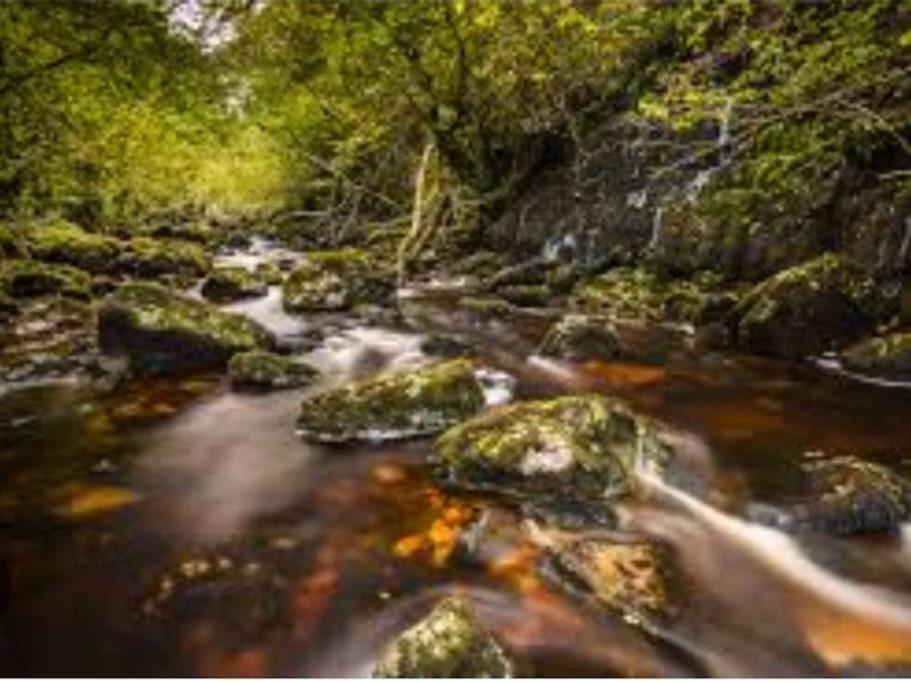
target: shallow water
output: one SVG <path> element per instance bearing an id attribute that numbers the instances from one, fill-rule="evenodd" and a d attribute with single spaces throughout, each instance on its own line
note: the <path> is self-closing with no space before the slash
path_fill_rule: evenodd
<path id="1" fill-rule="evenodd" d="M 849 539 L 786 535 L 741 520 L 750 505 L 789 497 L 800 461 L 815 451 L 858 454 L 911 474 L 911 390 L 870 385 L 811 366 L 795 367 L 751 359 L 710 357 L 656 366 L 622 363 L 563 364 L 530 355 L 547 321 L 546 314 L 494 321 L 454 309 L 448 300 L 410 298 L 407 310 L 412 330 L 366 327 L 352 320 L 326 318 L 330 330 L 317 348 L 300 354 L 324 373 L 318 387 L 267 394 L 232 393 L 217 376 L 142 383 L 102 395 L 74 381 L 8 388 L 0 394 L 0 545 L 12 572 L 12 599 L 0 626 L 0 672 L 11 674 L 364 675 L 382 646 L 440 596 L 456 592 L 471 599 L 483 621 L 527 661 L 534 675 L 804 675 L 908 666 L 911 655 L 911 533 Z M 621 529 L 665 542 L 675 550 L 684 576 L 677 589 L 684 607 L 674 620 L 649 630 L 589 607 L 551 584 L 535 534 L 517 511 L 485 497 L 451 495 L 435 487 L 421 467 L 430 441 L 329 448 L 305 444 L 293 434 L 297 407 L 305 392 L 388 368 L 422 363 L 422 337 L 433 330 L 458 335 L 489 366 L 512 374 L 519 398 L 585 391 L 609 392 L 664 423 L 699 485 L 683 490 L 643 474 L 647 495 L 622 507 Z M 290 340 L 317 323 L 286 316 L 276 294 L 236 305 Z"/>

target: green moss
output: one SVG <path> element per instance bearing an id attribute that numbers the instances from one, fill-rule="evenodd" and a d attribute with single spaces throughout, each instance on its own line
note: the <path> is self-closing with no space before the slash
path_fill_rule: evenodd
<path id="1" fill-rule="evenodd" d="M 296 268 L 285 281 L 283 287 L 283 298 L 285 310 L 294 311 L 343 310 L 360 303 L 386 304 L 394 294 L 394 279 L 391 273 L 384 273 L 375 268 L 366 252 L 351 249 L 308 253 L 307 260 Z"/>
<path id="2" fill-rule="evenodd" d="M 262 281 L 268 285 L 281 285 L 285 277 L 280 267 L 276 264 L 272 262 L 263 262 L 256 265 L 253 272 L 256 278 Z"/>
<path id="3" fill-rule="evenodd" d="M 202 286 L 201 291 L 202 295 L 209 300 L 221 303 L 247 298 L 263 296 L 268 292 L 268 286 L 253 273 L 244 267 L 236 266 L 225 266 L 215 268 L 207 277 Z"/>
<path id="4" fill-rule="evenodd" d="M 738 343 L 751 350 L 788 357 L 800 357 L 824 351 L 857 337 L 870 329 L 885 310 L 885 302 L 878 292 L 874 281 L 858 266 L 841 255 L 827 253 L 808 262 L 781 272 L 761 283 L 747 293 L 733 311 L 733 317 L 737 324 Z"/>
<path id="5" fill-rule="evenodd" d="M 76 268 L 61 264 L 48 264 L 38 261 L 22 259 L 5 260 L 0 266 L 0 285 L 7 294 L 15 298 L 58 294 L 84 299 L 88 299 L 92 281 L 88 274 Z"/>
<path id="6" fill-rule="evenodd" d="M 597 502 L 632 486 L 632 470 L 644 461 L 661 465 L 669 458 L 669 451 L 660 441 L 652 424 L 617 402 L 599 395 L 579 395 L 540 401 L 521 402 L 494 408 L 469 421 L 451 428 L 437 440 L 431 460 L 437 473 L 444 481 L 469 488 L 488 489 L 541 499 Z"/>
<path id="7" fill-rule="evenodd" d="M 911 332 L 898 332 L 865 340 L 852 346 L 841 353 L 841 362 L 846 369 L 865 374 L 893 379 L 906 380 L 911 379 Z"/>
<path id="8" fill-rule="evenodd" d="M 204 250 L 197 244 L 181 240 L 169 239 L 161 240 L 144 237 L 134 237 L 122 246 L 122 252 L 118 260 L 118 269 L 139 277 L 155 277 L 167 274 L 198 276 L 205 274 L 211 267 L 211 260 Z"/>
<path id="9" fill-rule="evenodd" d="M 341 442 L 353 440 L 377 441 L 406 438 L 436 433 L 478 412 L 484 405 L 484 397 L 470 362 L 459 359 L 418 368 L 383 374 L 377 377 L 337 388 L 307 399 L 303 403 L 298 424 L 302 435 L 307 439 L 324 442 Z"/>
<path id="10" fill-rule="evenodd" d="M 498 642 L 478 623 L 468 604 L 457 598 L 449 598 L 438 603 L 427 617 L 407 630 L 391 643 L 381 655 L 372 675 L 377 678 L 497 678 L 513 677 L 517 674 L 515 665 Z"/>
<path id="11" fill-rule="evenodd" d="M 551 302 L 552 296 L 548 288 L 543 285 L 510 285 L 499 288 L 498 292 L 499 296 L 506 301 L 512 304 L 523 307 L 545 307 Z"/>
<path id="12" fill-rule="evenodd" d="M 204 303 L 175 294 L 160 286 L 149 283 L 132 283 L 122 287 L 104 301 L 99 309 L 98 318 L 99 339 L 102 349 L 110 353 L 127 355 L 134 370 L 142 374 L 169 374 L 195 370 L 224 367 L 233 353 L 272 346 L 274 342 L 272 335 L 258 324 L 243 316 L 224 312 Z"/>
<path id="13" fill-rule="evenodd" d="M 63 220 L 57 220 L 34 226 L 28 230 L 27 238 L 30 254 L 38 260 L 71 265 L 94 274 L 110 271 L 119 254 L 120 246 L 118 241 L 112 238 L 87 232 L 76 225 Z"/>
<path id="14" fill-rule="evenodd" d="M 301 386 L 310 382 L 316 374 L 315 370 L 304 364 L 269 352 L 257 350 L 234 354 L 228 365 L 228 374 L 233 386 L 243 388 L 287 388 Z"/>
<path id="15" fill-rule="evenodd" d="M 572 314 L 565 316 L 551 326 L 537 351 L 542 355 L 558 357 L 577 362 L 592 360 L 607 360 L 616 358 L 621 355 L 622 350 L 613 325 L 609 318 L 602 316 L 591 316 Z"/>

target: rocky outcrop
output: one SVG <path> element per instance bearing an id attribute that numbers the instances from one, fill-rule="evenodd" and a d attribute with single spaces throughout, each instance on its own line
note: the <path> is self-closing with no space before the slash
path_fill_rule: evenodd
<path id="1" fill-rule="evenodd" d="M 423 367 L 382 374 L 374 378 L 340 387 L 306 399 L 302 406 L 298 426 L 301 434 L 308 440 L 333 443 L 356 440 L 383 441 L 435 434 L 477 413 L 484 405 L 484 395 L 472 364 L 464 360 L 451 360 Z"/>
<path id="2" fill-rule="evenodd" d="M 228 375 L 233 387 L 244 389 L 281 389 L 302 386 L 310 383 L 317 374 L 314 369 L 303 363 L 266 351 L 257 350 L 235 354 L 230 360 L 228 366 Z"/>
<path id="3" fill-rule="evenodd" d="M 497 640 L 479 624 L 468 603 L 456 598 L 449 598 L 437 604 L 429 615 L 396 638 L 382 653 L 373 673 L 374 678 L 513 678 L 517 673 L 515 664 Z"/>
<path id="4" fill-rule="evenodd" d="M 840 255 L 828 253 L 808 262 L 783 271 L 759 284 L 744 296 L 732 313 L 738 345 L 753 352 L 788 358 L 801 358 L 839 347 L 868 333 L 884 312 L 886 303 L 879 294 L 874 283 L 859 267 Z"/>
<path id="5" fill-rule="evenodd" d="M 445 432 L 436 442 L 431 460 L 436 475 L 445 483 L 468 489 L 491 490 L 534 502 L 567 502 L 599 505 L 609 498 L 630 490 L 633 485 L 633 472 L 638 465 L 647 463 L 660 467 L 670 459 L 670 451 L 661 441 L 653 425 L 618 402 L 599 395 L 575 395 L 546 400 L 520 402 L 494 408 Z"/>
<path id="6" fill-rule="evenodd" d="M 101 349 L 108 354 L 127 356 L 131 369 L 138 374 L 165 375 L 224 368 L 231 356 L 238 352 L 274 346 L 272 334 L 245 316 L 224 312 L 207 304 L 174 293 L 160 286 L 148 283 L 132 283 L 122 287 L 102 302 L 98 311 L 98 335 Z"/>

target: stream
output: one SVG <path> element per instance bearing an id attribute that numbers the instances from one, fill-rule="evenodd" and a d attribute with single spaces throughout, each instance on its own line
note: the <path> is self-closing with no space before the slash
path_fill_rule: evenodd
<path id="1" fill-rule="evenodd" d="M 855 537 L 793 536 L 744 521 L 750 507 L 789 499 L 800 460 L 815 452 L 858 455 L 911 476 L 911 390 L 864 383 L 820 367 L 712 354 L 655 365 L 614 362 L 562 363 L 531 354 L 549 321 L 546 311 L 508 319 L 459 310 L 445 288 L 414 289 L 401 301 L 405 322 L 390 327 L 338 315 L 298 317 L 283 312 L 279 287 L 265 296 L 225 307 L 254 317 L 322 373 L 313 387 L 262 394 L 234 392 L 220 375 L 136 382 L 105 393 L 72 378 L 0 387 L 0 555 L 10 567 L 11 598 L 0 623 L 0 673 L 7 675 L 368 676 L 382 646 L 416 620 L 443 594 L 469 597 L 482 621 L 539 676 L 802 676 L 903 669 L 911 659 L 911 525 L 896 534 Z M 452 494 L 437 487 L 421 467 L 432 440 L 328 447 L 307 444 L 294 434 L 298 407 L 305 394 L 387 369 L 425 363 L 428 335 L 456 337 L 487 365 L 511 376 L 516 399 L 585 391 L 609 393 L 668 426 L 681 453 L 704 484 L 688 491 L 643 474 L 644 496 L 620 508 L 621 530 L 664 542 L 674 550 L 684 574 L 676 588 L 685 606 L 673 621 L 648 629 L 598 609 L 552 582 L 532 525 L 515 509 L 495 498 Z M 295 257 L 257 242 L 251 250 L 221 259 L 236 264 Z"/>

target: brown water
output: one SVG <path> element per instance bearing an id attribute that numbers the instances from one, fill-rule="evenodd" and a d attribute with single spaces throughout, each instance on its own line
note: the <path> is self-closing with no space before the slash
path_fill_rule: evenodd
<path id="1" fill-rule="evenodd" d="M 542 317 L 493 322 L 431 302 L 408 307 L 420 331 L 443 327 L 477 344 L 484 361 L 515 375 L 519 398 L 586 390 L 615 394 L 666 424 L 699 485 L 685 493 L 659 481 L 646 480 L 649 495 L 626 506 L 620 522 L 627 531 L 665 541 L 675 549 L 684 574 L 679 618 L 649 633 L 610 614 L 593 611 L 549 583 L 540 551 L 518 512 L 490 499 L 454 496 L 436 488 L 421 467 L 430 442 L 326 448 L 305 444 L 293 434 L 301 391 L 254 395 L 230 392 L 218 377 L 143 383 L 103 395 L 75 382 L 4 388 L 0 401 L 0 545 L 12 575 L 12 598 L 0 626 L 0 672 L 5 674 L 360 675 L 368 673 L 379 649 L 441 595 L 457 592 L 471 598 L 484 622 L 529 662 L 535 675 L 807 675 L 908 665 L 911 660 L 911 553 L 903 535 L 842 539 L 806 536 L 799 539 L 740 521 L 750 505 L 788 497 L 799 464 L 809 450 L 862 455 L 911 474 L 911 390 L 867 385 L 811 367 L 790 367 L 756 360 L 712 357 L 657 366 L 616 363 L 562 364 L 526 356 L 544 327 Z M 323 385 L 422 360 L 417 334 L 354 326 L 330 337 L 310 358 L 324 369 Z M 259 318 L 291 337 L 307 328 L 283 316 L 274 302 L 250 304 Z"/>

